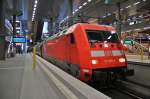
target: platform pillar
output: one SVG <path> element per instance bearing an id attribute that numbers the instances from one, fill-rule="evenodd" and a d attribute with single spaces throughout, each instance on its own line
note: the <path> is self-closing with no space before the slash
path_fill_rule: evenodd
<path id="1" fill-rule="evenodd" d="M 118 30 L 117 28 L 118 32 L 118 35 L 121 40 L 121 27 L 122 23 L 121 18 L 121 3 L 119 2 L 117 3 L 118 11 L 118 26 L 117 24 Z"/>
<path id="2" fill-rule="evenodd" d="M 73 13 L 73 0 L 68 0 L 68 5 L 69 3 L 68 10 L 69 8 L 68 12 L 68 16 L 71 17 L 73 16 L 72 11 Z M 71 26 L 73 24 L 73 20 L 71 18 L 71 20 L 68 24 L 68 26 Z"/>
<path id="3" fill-rule="evenodd" d="M 4 29 L 5 31 L 4 27 L 5 23 L 5 19 L 4 6 L 4 0 L 0 0 L 0 60 L 5 60 L 5 48 L 6 48 L 5 44 L 6 46 L 5 42 L 6 44 L 5 39 L 5 33 Z"/>

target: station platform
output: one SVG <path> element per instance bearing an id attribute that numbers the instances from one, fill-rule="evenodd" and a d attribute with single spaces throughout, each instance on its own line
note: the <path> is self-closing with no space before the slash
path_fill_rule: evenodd
<path id="1" fill-rule="evenodd" d="M 76 79 L 58 68 L 52 64 L 46 61 L 38 56 L 36 56 L 37 58 L 36 68 L 34 70 L 32 67 L 32 54 L 26 54 L 22 55 L 16 55 L 16 57 L 12 58 L 6 59 L 6 61 L 0 61 L 0 99 L 109 99 L 111 98 L 89 86 L 77 79 Z"/>
<path id="2" fill-rule="evenodd" d="M 127 61 L 131 62 L 144 63 L 148 63 L 149 64 L 150 63 L 150 59 L 148 59 L 148 56 L 144 55 L 142 60 L 141 55 L 137 55 L 127 54 L 126 53 Z"/>

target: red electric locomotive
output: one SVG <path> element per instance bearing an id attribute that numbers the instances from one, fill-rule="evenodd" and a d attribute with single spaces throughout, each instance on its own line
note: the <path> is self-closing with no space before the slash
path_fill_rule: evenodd
<path id="1" fill-rule="evenodd" d="M 41 51 L 43 56 L 62 68 L 71 72 L 71 74 L 83 81 L 88 81 L 92 79 L 92 78 L 101 79 L 101 77 L 105 77 L 105 74 L 111 74 L 124 75 L 130 72 L 127 68 L 127 63 L 125 55 L 123 50 L 123 46 L 120 41 L 114 28 L 110 26 L 102 25 L 90 24 L 82 23 L 78 23 L 63 31 L 49 38 L 45 41 L 44 42 L 42 46 L 42 51 Z M 131 70 L 130 73 L 131 75 Z"/>

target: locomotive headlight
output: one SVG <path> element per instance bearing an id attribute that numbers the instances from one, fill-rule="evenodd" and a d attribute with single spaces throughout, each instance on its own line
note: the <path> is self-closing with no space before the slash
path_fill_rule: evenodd
<path id="1" fill-rule="evenodd" d="M 123 63 L 124 61 L 125 63 L 125 58 L 119 58 L 119 62 Z"/>
<path id="2" fill-rule="evenodd" d="M 92 63 L 93 65 L 98 63 L 98 61 L 96 60 L 92 60 Z"/>
<path id="3" fill-rule="evenodd" d="M 104 44 L 104 48 L 105 46 L 107 49 L 108 45 L 109 44 Z"/>

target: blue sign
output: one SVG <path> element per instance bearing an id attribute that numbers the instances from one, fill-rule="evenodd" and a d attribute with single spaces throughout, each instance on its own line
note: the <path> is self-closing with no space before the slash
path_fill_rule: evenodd
<path id="1" fill-rule="evenodd" d="M 26 39 L 24 38 L 13 38 L 13 42 L 18 43 L 25 43 L 26 41 Z"/>

